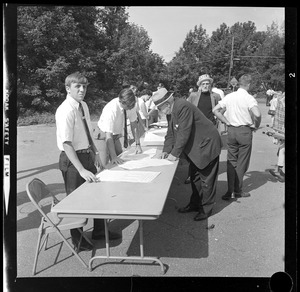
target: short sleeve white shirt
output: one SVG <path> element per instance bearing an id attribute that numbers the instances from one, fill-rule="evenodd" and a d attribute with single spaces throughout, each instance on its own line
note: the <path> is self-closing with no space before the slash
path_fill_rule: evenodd
<path id="1" fill-rule="evenodd" d="M 225 98 L 224 97 L 224 93 L 223 90 L 219 89 L 220 88 L 213 87 L 212 90 L 212 92 L 214 92 L 220 95 L 221 99 Z"/>
<path id="2" fill-rule="evenodd" d="M 249 125 L 250 126 L 254 124 L 251 118 L 250 112 L 251 108 L 258 105 L 258 104 L 254 97 L 248 93 L 245 89 L 239 88 L 238 90 L 227 95 L 218 103 L 222 108 L 226 107 L 226 117 L 230 124 L 233 126 Z"/>
<path id="3" fill-rule="evenodd" d="M 157 109 L 152 99 L 152 97 L 150 97 L 150 99 L 145 103 L 148 110 L 149 111 L 155 109 Z"/>
<path id="4" fill-rule="evenodd" d="M 117 97 L 108 102 L 103 109 L 103 110 L 98 122 L 98 127 L 104 132 L 108 132 L 114 134 L 112 135 L 122 134 L 124 129 L 124 116 L 123 109 L 120 104 L 119 99 L 118 97 Z M 137 103 L 134 108 L 130 110 L 126 110 L 126 114 L 131 123 L 137 120 Z"/>
<path id="5" fill-rule="evenodd" d="M 57 145 L 59 149 L 64 152 L 63 143 L 68 141 L 71 142 L 75 150 L 75 151 L 88 148 L 89 144 L 88 138 L 85 130 L 81 114 L 79 110 L 79 103 L 68 94 L 66 98 L 63 102 L 57 109 L 55 115 L 56 125 Z M 85 116 L 90 132 L 92 134 L 92 126 L 90 120 L 90 116 L 88 108 L 86 103 L 83 101 L 81 101 L 84 110 Z"/>
<path id="6" fill-rule="evenodd" d="M 138 104 L 138 111 L 142 119 L 146 119 L 147 113 L 147 109 L 145 103 L 142 98 L 137 98 Z"/>

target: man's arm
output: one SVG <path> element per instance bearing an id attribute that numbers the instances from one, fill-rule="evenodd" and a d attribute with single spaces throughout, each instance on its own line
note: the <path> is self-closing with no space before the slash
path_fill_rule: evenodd
<path id="1" fill-rule="evenodd" d="M 65 152 L 67 156 L 74 166 L 78 171 L 81 176 L 82 177 L 87 181 L 91 182 L 92 181 L 96 182 L 97 180 L 96 176 L 91 172 L 84 168 L 79 159 L 78 158 L 77 154 L 72 144 L 72 142 L 68 141 L 67 141 L 63 143 L 63 147 Z"/>
<path id="2" fill-rule="evenodd" d="M 142 153 L 142 149 L 140 143 L 140 133 L 139 133 L 137 121 L 135 121 L 130 123 L 132 133 L 133 133 L 135 139 L 136 147 L 135 153 Z"/>
<path id="3" fill-rule="evenodd" d="M 253 106 L 250 110 L 250 114 L 254 125 L 256 129 L 260 126 L 261 120 L 261 113 L 258 107 L 259 106 Z"/>
<path id="4" fill-rule="evenodd" d="M 212 110 L 215 116 L 221 121 L 228 126 L 230 125 L 229 121 L 228 121 L 224 115 L 223 115 L 226 110 L 226 108 L 223 108 L 219 105 L 221 104 L 217 104 L 213 109 L 214 110 Z"/>
<path id="5" fill-rule="evenodd" d="M 115 148 L 115 146 L 113 138 L 113 134 L 109 132 L 105 132 L 106 136 L 105 141 L 106 139 L 107 148 L 111 159 L 111 163 L 114 164 L 122 164 L 124 162 L 121 158 L 117 156 Z"/>

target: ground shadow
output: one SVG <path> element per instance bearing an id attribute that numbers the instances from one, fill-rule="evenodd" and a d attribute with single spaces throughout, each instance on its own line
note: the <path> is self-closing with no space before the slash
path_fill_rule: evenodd
<path id="1" fill-rule="evenodd" d="M 179 165 L 170 189 L 163 213 L 157 220 L 148 221 L 144 221 L 143 225 L 144 231 L 144 256 L 188 258 L 203 258 L 208 257 L 208 233 L 213 222 L 213 216 L 220 212 L 225 208 L 231 204 L 240 203 L 240 199 L 236 199 L 225 201 L 220 198 L 227 192 L 227 180 L 218 181 L 216 200 L 212 215 L 209 220 L 209 225 L 207 220 L 195 222 L 193 219 L 196 213 L 192 213 L 182 214 L 177 212 L 177 208 L 187 205 L 191 192 L 190 185 L 183 183 L 186 177 L 188 164 L 183 163 Z M 272 179 L 267 172 L 252 171 L 246 173 L 244 183 L 245 191 L 251 191 L 257 189 Z M 139 233 L 136 232 L 127 253 L 128 256 L 136 256 L 140 255 L 140 244 Z M 226 161 L 220 163 L 219 173 L 226 172 Z"/>
<path id="2" fill-rule="evenodd" d="M 131 220 L 111 220 L 113 221 L 109 222 L 108 227 L 109 231 L 115 232 L 121 234 L 122 234 L 122 230 L 126 229 L 128 226 L 132 224 L 135 220 L 129 219 Z M 95 256 L 96 254 L 95 250 L 99 249 L 103 249 L 103 254 L 106 254 L 106 250 L 104 250 L 106 246 L 104 237 L 103 239 L 95 241 L 94 242 L 94 251 L 92 256 Z M 114 240 L 110 240 L 109 243 L 110 247 L 113 247 L 118 245 L 122 243 L 123 238 L 119 238 L 121 239 Z M 91 238 L 92 236 L 92 228 L 91 231 L 86 234 Z"/>
<path id="3" fill-rule="evenodd" d="M 51 192 L 55 195 L 62 194 L 60 193 L 65 193 L 65 188 L 63 183 L 58 183 L 54 184 L 47 184 L 47 186 Z M 30 200 L 28 196 L 26 191 L 22 191 L 22 192 L 17 193 L 17 206 L 21 205 L 25 203 L 30 202 Z"/>
<path id="4" fill-rule="evenodd" d="M 23 170 L 17 172 L 17 180 L 23 179 L 29 177 L 35 176 L 39 174 L 47 171 L 53 169 L 59 169 L 58 163 L 54 163 L 46 166 L 37 167 L 29 169 Z M 22 176 L 19 175 L 26 172 L 30 172 L 29 174 Z M 35 172 L 32 172 L 33 171 Z"/>
<path id="5" fill-rule="evenodd" d="M 188 204 L 191 193 L 191 184 L 184 184 L 188 171 L 188 163 L 182 160 L 177 169 L 168 195 L 162 215 L 157 220 L 143 221 L 144 237 L 144 255 L 148 256 L 184 258 L 204 258 L 208 257 L 208 234 L 211 222 L 208 227 L 208 220 L 198 221 L 192 220 L 197 212 L 193 212 L 184 214 L 178 213 L 177 209 Z M 139 232 L 136 232 L 127 253 L 128 256 L 140 256 L 140 245 Z M 221 182 L 218 186 L 218 192 L 226 187 L 226 182 Z M 217 210 L 220 211 L 229 205 L 220 201 L 221 205 Z M 226 171 L 223 161 L 221 165 L 220 171 Z M 218 196 L 220 198 L 221 192 Z"/>
<path id="6" fill-rule="evenodd" d="M 243 186 L 244 191 L 249 192 L 250 192 L 253 190 L 257 189 L 268 182 L 277 182 L 277 180 L 270 174 L 268 170 L 263 171 L 265 172 L 256 171 L 252 171 L 248 172 L 247 171 L 244 177 Z"/>

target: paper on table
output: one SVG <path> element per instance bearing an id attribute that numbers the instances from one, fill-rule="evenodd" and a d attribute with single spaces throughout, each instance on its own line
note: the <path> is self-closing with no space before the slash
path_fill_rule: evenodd
<path id="1" fill-rule="evenodd" d="M 160 172 L 140 171 L 129 171 L 109 170 L 105 170 L 96 175 L 98 179 L 99 177 L 100 181 L 128 182 L 141 183 L 148 183 L 150 182 L 156 177 L 160 174 Z"/>
<path id="2" fill-rule="evenodd" d="M 157 129 L 159 130 L 150 131 L 146 132 L 144 139 L 144 143 L 147 145 L 163 145 L 165 138 L 166 133 L 166 129 Z"/>
<path id="3" fill-rule="evenodd" d="M 160 166 L 169 165 L 174 163 L 165 159 L 159 159 L 151 158 L 156 154 L 156 150 L 155 148 L 151 148 L 151 149 L 145 151 L 141 154 L 134 154 L 134 153 L 123 155 L 121 158 L 126 161 L 124 163 L 119 165 L 119 167 L 121 167 L 125 169 L 134 169 L 147 167 L 156 166 Z"/>

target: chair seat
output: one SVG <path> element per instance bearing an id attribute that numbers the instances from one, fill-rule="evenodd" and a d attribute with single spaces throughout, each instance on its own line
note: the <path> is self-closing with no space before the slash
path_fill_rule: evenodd
<path id="1" fill-rule="evenodd" d="M 54 224 L 58 224 L 56 225 L 59 229 L 60 230 L 68 230 L 82 227 L 86 225 L 88 220 L 87 218 L 81 218 L 71 217 L 59 218 L 56 213 L 49 212 L 47 215 Z M 45 221 L 44 229 L 45 227 L 45 232 L 48 233 L 54 232 L 56 231 L 55 228 L 46 222 Z"/>

